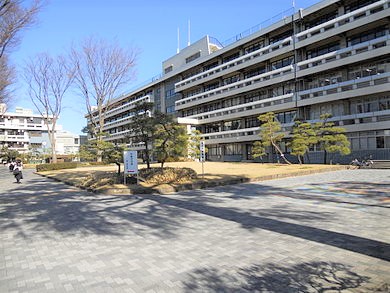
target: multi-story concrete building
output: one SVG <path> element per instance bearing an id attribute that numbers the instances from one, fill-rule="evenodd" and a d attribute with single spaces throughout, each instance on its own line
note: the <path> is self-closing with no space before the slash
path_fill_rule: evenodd
<path id="1" fill-rule="evenodd" d="M 45 118 L 38 114 L 34 114 L 31 109 L 25 109 L 20 107 L 16 107 L 15 112 L 5 112 L 5 110 L 0 115 L 0 148 L 5 146 L 12 150 L 15 150 L 21 153 L 26 153 L 30 152 L 43 154 L 45 153 L 49 154 L 51 147 L 47 127 L 44 120 Z M 62 129 L 62 125 L 57 125 L 56 130 L 56 134 L 57 144 L 56 148 L 57 154 L 62 155 L 76 154 L 78 152 L 80 143 L 80 137 Z"/>
<path id="2" fill-rule="evenodd" d="M 109 140 L 122 143 L 127 142 L 126 135 L 132 132 L 127 126 L 135 102 L 144 99 L 153 100 L 156 110 L 174 114 L 180 119 L 184 118 L 201 132 L 208 147 L 208 160 L 236 161 L 252 160 L 252 143 L 259 139 L 259 122 L 257 118 L 260 114 L 273 111 L 285 130 L 290 131 L 295 119 L 301 119 L 313 122 L 318 121 L 321 114 L 330 113 L 335 124 L 345 128 L 351 144 L 352 155 L 342 158 L 334 155 L 333 161 L 348 161 L 353 157 L 361 158 L 370 155 L 377 159 L 390 159 L 390 0 L 325 0 L 308 8 L 298 10 L 266 27 L 254 27 L 249 33 L 237 35 L 232 42 L 221 44 L 213 38 L 207 36 L 163 62 L 163 71 L 162 75 L 130 93 L 117 98 L 113 103 L 114 108 L 108 113 L 105 126 L 106 131 L 110 133 Z M 311 162 L 322 162 L 322 154 L 314 147 L 309 154 Z M 284 150 L 288 156 L 289 149 L 284 145 Z"/>

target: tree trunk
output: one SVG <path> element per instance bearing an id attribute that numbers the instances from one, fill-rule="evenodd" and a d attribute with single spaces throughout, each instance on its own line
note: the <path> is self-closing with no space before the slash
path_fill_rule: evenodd
<path id="1" fill-rule="evenodd" d="M 146 159 L 147 169 L 150 169 L 150 159 L 149 154 L 148 143 L 149 142 L 145 141 L 145 155 Z"/>
<path id="2" fill-rule="evenodd" d="M 322 163 L 327 164 L 327 152 L 324 148 L 324 162 Z"/>
<path id="3" fill-rule="evenodd" d="M 299 164 L 302 165 L 302 159 L 301 155 L 296 156 L 298 157 Z"/>
<path id="4" fill-rule="evenodd" d="M 273 142 L 272 143 L 272 144 L 276 150 L 278 152 L 279 152 L 280 155 L 285 162 L 285 163 L 290 164 L 292 163 L 288 161 L 285 157 L 285 156 L 279 147 Z"/>
<path id="5" fill-rule="evenodd" d="M 115 162 L 115 163 L 118 167 L 118 172 L 117 170 L 118 177 L 120 175 L 121 171 L 121 166 L 119 162 Z"/>

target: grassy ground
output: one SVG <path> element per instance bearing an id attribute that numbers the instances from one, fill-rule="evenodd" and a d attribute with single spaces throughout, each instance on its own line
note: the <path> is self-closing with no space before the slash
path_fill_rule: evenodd
<path id="1" fill-rule="evenodd" d="M 304 175 L 314 173 L 343 169 L 346 166 L 314 165 L 296 165 L 274 164 L 246 163 L 214 162 L 205 162 L 203 166 L 204 170 L 204 176 L 202 176 L 202 164 L 198 162 L 176 162 L 172 163 L 166 163 L 165 166 L 176 167 L 186 167 L 191 168 L 196 171 L 198 175 L 198 179 L 188 182 L 179 184 L 172 182 L 165 184 L 156 185 L 140 182 L 140 185 L 130 184 L 131 185 L 117 184 L 111 179 L 117 170 L 117 165 L 80 167 L 75 169 L 70 169 L 40 172 L 39 174 L 73 185 L 83 187 L 97 192 L 129 194 L 140 193 L 167 193 L 187 189 L 195 189 L 221 185 L 243 183 L 241 182 L 259 181 L 294 176 Z M 152 167 L 159 167 L 159 164 L 152 164 Z M 140 165 L 139 168 L 145 168 L 147 165 Z M 123 170 L 123 165 L 120 169 Z"/>

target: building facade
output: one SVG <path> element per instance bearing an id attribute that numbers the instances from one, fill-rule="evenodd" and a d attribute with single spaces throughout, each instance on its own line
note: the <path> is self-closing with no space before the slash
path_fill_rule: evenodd
<path id="1" fill-rule="evenodd" d="M 260 124 L 257 118 L 260 114 L 273 111 L 286 133 L 290 132 L 295 119 L 318 122 L 321 114 L 328 113 L 332 115 L 331 121 L 344 128 L 351 143 L 352 155 L 343 157 L 333 154 L 333 162 L 345 163 L 355 157 L 362 158 L 370 156 L 375 159 L 390 159 L 390 0 L 325 0 L 305 9 L 298 10 L 265 28 L 252 30 L 250 34 L 236 36 L 230 44 L 222 45 L 215 39 L 207 36 L 163 62 L 162 75 L 132 92 L 122 96 L 111 103 L 113 107 L 106 119 L 105 130 L 111 135 L 106 139 L 119 143 L 130 143 L 131 130 L 126 125 L 133 114 L 131 110 L 137 100 L 147 99 L 153 102 L 157 111 L 175 114 L 180 121 L 184 119 L 201 132 L 208 149 L 208 160 L 229 161 L 252 160 L 252 145 L 259 137 Z M 310 163 L 322 162 L 322 153 L 314 146 L 309 153 Z M 288 147 L 285 143 L 282 149 L 290 159 Z"/>
<path id="2" fill-rule="evenodd" d="M 20 153 L 47 154 L 51 154 L 51 144 L 49 138 L 47 127 L 45 123 L 45 118 L 38 114 L 34 114 L 31 109 L 25 109 L 20 107 L 16 107 L 15 112 L 6 112 L 5 109 L 1 115 L 0 113 L 0 148 L 4 147 L 8 147 L 8 149 L 17 151 Z M 56 130 L 56 152 L 60 155 L 78 154 L 80 143 L 80 137 L 62 129 L 62 125 L 57 125 Z"/>

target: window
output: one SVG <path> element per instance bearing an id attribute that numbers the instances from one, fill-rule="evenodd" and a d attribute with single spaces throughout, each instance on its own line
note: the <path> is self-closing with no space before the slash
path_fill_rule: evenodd
<path id="1" fill-rule="evenodd" d="M 275 70 L 286 66 L 291 65 L 294 63 L 294 56 L 290 56 L 283 59 L 272 62 L 271 65 L 272 70 Z"/>
<path id="2" fill-rule="evenodd" d="M 312 27 L 316 26 L 331 20 L 337 17 L 338 16 L 337 11 L 330 13 L 322 16 L 313 20 L 306 24 L 305 25 L 306 29 L 308 29 Z"/>
<path id="3" fill-rule="evenodd" d="M 171 113 L 175 112 L 175 106 L 173 105 L 174 106 L 170 106 L 166 108 L 166 113 Z"/>
<path id="4" fill-rule="evenodd" d="M 186 59 L 186 63 L 189 63 L 195 60 L 200 57 L 200 52 L 198 52 L 194 54 L 187 58 Z"/>
<path id="5" fill-rule="evenodd" d="M 170 66 L 166 68 L 165 67 L 164 73 L 166 74 L 172 71 L 173 71 L 173 65 Z"/>
<path id="6" fill-rule="evenodd" d="M 245 119 L 245 128 L 247 128 L 258 127 L 260 124 L 260 122 L 258 118 L 256 117 L 250 117 Z"/>
<path id="7" fill-rule="evenodd" d="M 225 155 L 241 155 L 242 153 L 242 149 L 241 145 L 237 144 L 229 144 L 225 145 Z"/>
<path id="8" fill-rule="evenodd" d="M 372 40 L 380 37 L 386 35 L 386 27 L 378 27 L 378 28 L 368 31 L 362 32 L 364 33 L 357 34 L 348 38 L 347 40 L 348 42 L 348 46 L 353 46 L 353 45 Z"/>
<path id="9" fill-rule="evenodd" d="M 247 54 L 257 50 L 263 47 L 264 47 L 264 41 L 260 41 L 260 42 L 255 43 L 245 48 L 245 53 Z"/>
<path id="10" fill-rule="evenodd" d="M 229 56 L 228 56 L 223 59 L 223 63 L 225 63 L 235 59 L 239 57 L 239 52 L 233 54 Z"/>
<path id="11" fill-rule="evenodd" d="M 384 143 L 384 136 L 378 136 L 380 137 L 376 137 L 376 148 L 384 148 L 385 144 Z"/>
<path id="12" fill-rule="evenodd" d="M 293 35 L 293 31 L 291 30 L 289 30 L 276 36 L 270 37 L 270 44 L 272 44 L 282 40 Z"/>
<path id="13" fill-rule="evenodd" d="M 358 0 L 351 4 L 345 6 L 345 13 L 348 13 L 363 7 L 378 1 L 379 0 Z"/>
<path id="14" fill-rule="evenodd" d="M 307 59 L 313 58 L 319 56 L 335 51 L 340 49 L 340 46 L 338 42 L 321 47 L 317 48 L 307 51 L 306 55 Z"/>

